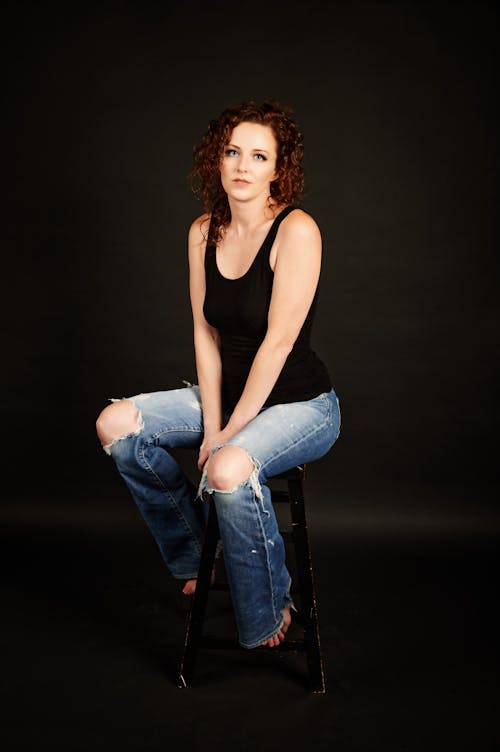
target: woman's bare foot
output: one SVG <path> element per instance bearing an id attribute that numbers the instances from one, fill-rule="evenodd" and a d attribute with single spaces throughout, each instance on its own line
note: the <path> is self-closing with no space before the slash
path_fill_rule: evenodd
<path id="1" fill-rule="evenodd" d="M 185 595 L 189 596 L 194 594 L 196 588 L 197 580 L 196 578 L 187 580 L 182 590 Z M 215 579 L 215 568 L 212 572 L 210 583 L 211 587 L 214 583 Z"/>
<path id="2" fill-rule="evenodd" d="M 291 616 L 289 607 L 282 610 L 283 616 L 283 623 L 279 631 L 274 636 L 270 638 L 266 641 L 260 644 L 264 646 L 274 647 L 279 645 L 285 638 L 285 634 L 287 631 L 291 622 Z"/>

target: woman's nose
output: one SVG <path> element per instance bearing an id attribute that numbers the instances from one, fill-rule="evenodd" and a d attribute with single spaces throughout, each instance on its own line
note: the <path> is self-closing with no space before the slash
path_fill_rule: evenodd
<path id="1" fill-rule="evenodd" d="M 238 171 L 241 172 L 247 172 L 248 170 L 248 161 L 246 156 L 240 156 L 240 158 L 238 164 Z"/>

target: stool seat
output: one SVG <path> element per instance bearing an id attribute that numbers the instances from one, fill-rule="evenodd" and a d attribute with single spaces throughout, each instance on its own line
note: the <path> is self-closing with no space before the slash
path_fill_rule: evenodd
<path id="1" fill-rule="evenodd" d="M 306 468 L 304 464 L 271 477 L 268 481 L 285 481 L 286 490 L 271 488 L 271 499 L 273 504 L 289 503 L 292 529 L 291 538 L 294 545 L 298 580 L 299 608 L 293 611 L 292 619 L 302 627 L 304 636 L 300 639 L 285 638 L 277 647 L 259 646 L 251 650 L 296 651 L 304 651 L 306 655 L 310 690 L 314 693 L 325 693 L 326 689 L 318 623 L 316 590 L 307 527 L 303 486 Z M 208 518 L 202 550 L 196 587 L 187 619 L 184 648 L 178 676 L 178 688 L 190 687 L 194 678 L 196 658 L 200 649 L 204 648 L 229 650 L 234 649 L 244 650 L 237 640 L 203 635 L 205 613 L 210 590 L 228 590 L 228 584 L 216 583 L 210 587 L 210 581 L 215 561 L 219 531 L 215 504 L 210 493 Z"/>

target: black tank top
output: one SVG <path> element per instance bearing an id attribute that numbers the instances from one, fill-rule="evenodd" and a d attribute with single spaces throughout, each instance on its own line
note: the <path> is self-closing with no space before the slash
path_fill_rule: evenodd
<path id="1" fill-rule="evenodd" d="M 219 272 L 216 260 L 216 247 L 207 244 L 205 256 L 206 291 L 203 309 L 207 322 L 219 331 L 221 343 L 222 377 L 222 407 L 232 413 L 242 393 L 255 355 L 267 331 L 268 318 L 274 275 L 269 262 L 269 255 L 281 221 L 296 207 L 290 206 L 281 211 L 274 220 L 254 260 L 246 273 L 235 279 L 228 279 Z M 318 296 L 317 288 L 308 313 L 300 332 L 276 382 L 263 407 L 267 407 L 275 404 L 308 400 L 332 388 L 332 383 L 325 365 L 310 347 L 310 337 Z"/>

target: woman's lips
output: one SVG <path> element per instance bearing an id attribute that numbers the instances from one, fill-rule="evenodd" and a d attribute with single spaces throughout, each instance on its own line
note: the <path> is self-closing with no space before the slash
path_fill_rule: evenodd
<path id="1" fill-rule="evenodd" d="M 238 183 L 246 184 L 250 184 L 250 181 L 249 181 L 242 179 L 234 179 L 233 182 Z"/>

